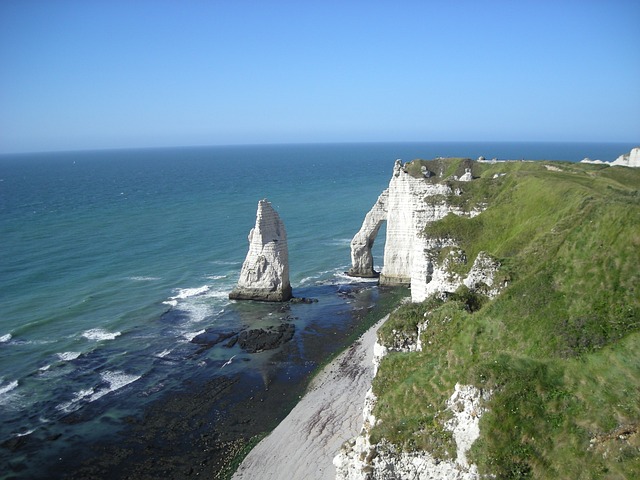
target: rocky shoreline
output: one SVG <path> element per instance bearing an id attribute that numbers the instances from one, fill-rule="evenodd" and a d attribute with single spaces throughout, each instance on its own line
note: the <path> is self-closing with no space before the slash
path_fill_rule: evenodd
<path id="1" fill-rule="evenodd" d="M 373 352 L 378 328 L 385 322 L 386 317 L 378 322 L 316 376 L 302 399 L 279 425 L 249 453 L 232 478 L 236 480 L 260 479 L 333 479 L 337 475 L 332 460 L 345 442 L 359 434 L 363 424 L 362 406 L 374 375 Z"/>
<path id="2" fill-rule="evenodd" d="M 197 348 L 191 356 L 203 359 L 174 386 L 158 385 L 134 396 L 132 404 L 144 404 L 144 408 L 132 408 L 121 402 L 121 414 L 105 414 L 103 402 L 96 402 L 65 418 L 69 433 L 72 429 L 93 428 L 97 434 L 77 445 L 69 437 L 64 450 L 53 450 L 66 438 L 50 437 L 52 454 L 42 450 L 36 464 L 13 464 L 10 478 L 55 478 L 81 480 L 100 478 L 127 478 L 146 479 L 165 478 L 184 479 L 198 477 L 229 479 L 241 458 L 262 438 L 277 426 L 303 397 L 312 375 L 331 357 L 352 344 L 354 339 L 388 311 L 389 305 L 395 305 L 399 293 L 371 288 L 370 284 L 336 287 L 324 287 L 299 292 L 315 295 L 311 297 L 301 296 L 300 307 L 287 303 L 266 308 L 264 303 L 244 304 L 242 309 L 261 317 L 272 311 L 282 313 L 281 318 L 273 321 L 273 328 L 266 322 L 244 329 L 211 328 L 191 341 Z M 232 340 L 237 343 L 227 363 L 204 361 L 212 350 L 223 349 Z M 35 437 L 24 436 L 14 447 L 15 456 L 39 450 Z M 341 301 L 349 298 L 348 305 Z"/>

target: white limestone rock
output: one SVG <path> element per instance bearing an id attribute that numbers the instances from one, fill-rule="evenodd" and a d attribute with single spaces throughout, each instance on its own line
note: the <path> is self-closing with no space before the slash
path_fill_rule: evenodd
<path id="1" fill-rule="evenodd" d="M 249 250 L 243 264 L 237 285 L 229 295 L 229 299 L 244 300 L 278 301 L 287 301 L 293 296 L 289 278 L 289 270 L 287 237 L 284 224 L 268 200 L 264 199 L 259 201 L 257 210 L 255 227 L 251 230 L 248 237 L 249 245 Z"/>
<path id="2" fill-rule="evenodd" d="M 414 257 L 415 245 L 419 240 L 419 236 L 428 222 L 434 221 L 442 218 L 455 209 L 443 202 L 439 203 L 425 202 L 426 197 L 445 196 L 451 194 L 451 188 L 445 184 L 429 183 L 422 178 L 415 178 L 405 172 L 402 164 L 398 159 L 394 166 L 393 175 L 388 188 L 386 237 L 384 255 L 383 267 L 380 278 L 380 284 L 409 284 L 411 280 L 411 273 Z"/>
<path id="3" fill-rule="evenodd" d="M 433 457 L 429 452 L 421 451 L 408 453 L 399 451 L 395 446 L 384 440 L 374 445 L 370 440 L 370 433 L 378 421 L 373 413 L 377 400 L 372 388 L 367 392 L 363 407 L 363 426 L 360 434 L 343 445 L 340 451 L 333 460 L 337 480 L 402 480 L 476 480 L 480 478 L 476 465 L 468 463 L 467 453 L 480 434 L 479 426 L 480 418 L 486 410 L 485 406 L 492 392 L 482 391 L 471 385 L 456 384 L 453 392 L 446 404 L 446 410 L 451 412 L 452 418 L 445 423 L 444 428 L 451 431 L 456 445 L 456 452 L 450 452 L 455 459 L 442 459 Z M 387 353 L 396 350 L 375 342 L 374 347 L 373 363 L 375 376 L 382 360 Z M 421 350 L 420 345 L 403 345 L 399 351 L 412 351 Z M 424 322 L 423 328 L 428 328 L 428 322 Z"/>
<path id="4" fill-rule="evenodd" d="M 372 250 L 374 242 L 383 222 L 387 220 L 387 212 L 388 188 L 382 192 L 372 209 L 367 214 L 360 229 L 351 242 L 351 252 L 352 266 L 348 272 L 348 275 L 356 277 L 374 278 L 378 276 L 378 273 L 374 271 Z"/>
<path id="5" fill-rule="evenodd" d="M 481 251 L 477 256 L 472 267 L 463 282 L 470 290 L 476 291 L 493 298 L 498 294 L 504 285 L 499 285 L 495 284 L 495 276 L 500 267 L 500 263 L 485 252 Z"/>
<path id="6" fill-rule="evenodd" d="M 608 163 L 598 159 L 594 160 L 591 159 L 587 157 L 584 158 L 584 159 L 579 162 L 582 163 L 590 164 L 607 165 L 611 165 Z"/>
<path id="7" fill-rule="evenodd" d="M 480 478 L 476 465 L 468 462 L 467 453 L 480 434 L 479 425 L 480 418 L 486 410 L 484 405 L 491 395 L 482 392 L 473 386 L 456 384 L 454 391 L 447 403 L 447 409 L 454 415 L 445 425 L 446 429 L 452 432 L 456 447 L 456 459 L 435 459 L 428 451 L 402 452 L 385 440 L 375 445 L 370 442 L 370 433 L 377 420 L 372 413 L 377 399 L 371 390 L 367 393 L 363 410 L 364 423 L 361 435 L 345 443 L 333 461 L 335 467 L 337 480 L 463 480 L 475 480 Z"/>
<path id="8" fill-rule="evenodd" d="M 456 193 L 446 184 L 426 181 L 425 169 L 422 178 L 416 178 L 406 172 L 401 160 L 396 160 L 389 186 L 380 196 L 375 204 L 367 214 L 360 230 L 354 237 L 351 243 L 352 267 L 347 274 L 358 277 L 374 277 L 378 275 L 373 269 L 373 258 L 371 249 L 382 222 L 387 221 L 383 266 L 380 276 L 380 284 L 393 285 L 410 284 L 412 289 L 412 300 L 418 303 L 434 292 L 452 291 L 462 283 L 460 278 L 451 278 L 446 265 L 438 265 L 432 254 L 435 250 L 454 245 L 449 239 L 426 239 L 422 232 L 427 224 L 441 219 L 450 213 L 472 217 L 476 216 L 480 211 L 463 212 L 460 208 L 448 204 L 445 198 Z M 467 181 L 472 180 L 471 172 L 469 168 L 460 180 Z"/>
<path id="9" fill-rule="evenodd" d="M 583 159 L 580 163 L 596 164 L 600 165 L 615 166 L 622 166 L 636 168 L 640 168 L 640 147 L 635 147 L 627 154 L 620 155 L 615 161 L 611 162 L 605 162 L 601 160 L 592 160 L 588 158 Z"/>
<path id="10" fill-rule="evenodd" d="M 625 154 L 620 156 L 614 161 L 610 165 L 615 166 L 640 167 L 640 147 L 636 147 L 631 150 L 629 154 Z"/>
<path id="11" fill-rule="evenodd" d="M 461 177 L 460 175 L 459 181 L 467 182 L 473 180 L 473 177 L 470 168 L 466 168 L 465 171 L 465 172 Z"/>

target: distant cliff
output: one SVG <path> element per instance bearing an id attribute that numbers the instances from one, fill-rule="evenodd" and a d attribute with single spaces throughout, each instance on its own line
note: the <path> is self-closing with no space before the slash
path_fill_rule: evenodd
<path id="1" fill-rule="evenodd" d="M 640 167 L 640 147 L 635 147 L 627 154 L 620 155 L 615 161 L 611 162 L 604 162 L 600 160 L 592 160 L 588 158 L 583 159 L 580 163 L 587 163 L 603 165 L 618 166 L 623 166 L 636 168 Z"/>
<path id="2" fill-rule="evenodd" d="M 352 242 L 352 274 L 375 275 L 370 249 L 383 220 L 388 226 L 380 284 L 410 284 L 413 302 L 402 304 L 379 331 L 375 363 L 377 372 L 364 406 L 364 425 L 361 435 L 346 444 L 335 460 L 339 479 L 357 480 L 374 479 L 579 478 L 640 478 L 640 274 L 640 170 L 612 166 L 553 162 L 474 162 L 463 159 L 441 159 L 395 164 L 389 187 L 379 198 Z"/>

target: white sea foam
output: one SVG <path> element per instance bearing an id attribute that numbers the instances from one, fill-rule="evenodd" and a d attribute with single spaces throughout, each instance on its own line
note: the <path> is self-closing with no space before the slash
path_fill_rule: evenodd
<path id="1" fill-rule="evenodd" d="M 342 238 L 340 239 L 334 239 L 326 241 L 325 244 L 329 245 L 338 246 L 349 246 L 351 243 L 352 238 Z"/>
<path id="2" fill-rule="evenodd" d="M 187 341 L 191 341 L 197 336 L 203 333 L 207 330 L 203 329 L 195 332 L 186 332 L 182 334 L 182 337 L 186 339 Z"/>
<path id="3" fill-rule="evenodd" d="M 84 389 L 74 393 L 73 397 L 70 401 L 59 404 L 56 408 L 61 411 L 66 413 L 70 413 L 77 410 L 81 407 L 81 402 L 85 399 L 89 398 L 94 392 L 93 387 L 88 389 Z"/>
<path id="4" fill-rule="evenodd" d="M 378 278 L 371 278 L 353 277 L 346 274 L 345 272 L 337 271 L 334 275 L 335 279 L 339 280 L 339 283 L 351 284 L 354 283 L 370 283 L 374 284 L 378 282 Z"/>
<path id="5" fill-rule="evenodd" d="M 148 276 L 132 276 L 127 278 L 130 280 L 137 281 L 156 281 L 160 280 L 160 277 Z"/>
<path id="6" fill-rule="evenodd" d="M 0 337 L 0 343 L 4 343 L 9 342 L 12 338 L 12 334 L 10 333 L 8 333 Z"/>
<path id="7" fill-rule="evenodd" d="M 193 288 L 176 289 L 177 294 L 168 298 L 168 300 L 164 301 L 163 304 L 166 304 L 176 308 L 180 300 L 187 299 L 191 297 L 202 295 L 210 290 L 210 288 L 208 285 L 204 285 L 204 286 Z"/>
<path id="8" fill-rule="evenodd" d="M 2 396 L 10 392 L 18 387 L 18 380 L 14 380 L 4 385 L 0 385 L 0 396 Z"/>
<path id="9" fill-rule="evenodd" d="M 180 306 L 189 314 L 190 323 L 197 323 L 201 322 L 212 315 L 211 307 L 209 305 L 196 303 L 197 304 L 185 304 Z"/>
<path id="10" fill-rule="evenodd" d="M 230 289 L 224 286 L 214 289 L 207 285 L 198 288 L 182 289 L 177 289 L 177 295 L 171 297 L 163 303 L 178 309 L 187 314 L 188 324 L 198 323 L 225 312 L 219 309 L 223 307 L 230 303 L 228 296 Z M 222 306 L 220 301 L 223 301 Z"/>
<path id="11" fill-rule="evenodd" d="M 65 352 L 61 353 L 56 354 L 58 358 L 62 361 L 70 361 L 75 359 L 79 357 L 82 353 L 83 352 Z"/>
<path id="12" fill-rule="evenodd" d="M 39 367 L 38 371 L 42 373 L 43 373 L 50 369 L 51 365 L 49 364 Z"/>
<path id="13" fill-rule="evenodd" d="M 231 289 L 232 288 L 223 288 L 225 289 L 212 290 L 208 292 L 205 296 L 205 298 L 209 298 L 226 299 L 228 300 L 228 296 Z"/>
<path id="14" fill-rule="evenodd" d="M 90 401 L 94 401 L 109 393 L 117 390 L 141 378 L 141 376 L 129 374 L 119 371 L 105 371 L 100 374 L 103 381 L 108 384 L 108 386 L 97 391 L 90 396 Z"/>
<path id="15" fill-rule="evenodd" d="M 379 280 L 376 278 L 368 278 L 352 277 L 346 274 L 346 271 L 351 267 L 347 266 L 343 266 L 334 269 L 322 271 L 310 276 L 303 278 L 299 283 L 300 286 L 316 285 L 332 285 L 337 283 L 346 284 L 360 283 L 364 282 L 371 283 L 375 283 Z"/>
<path id="16" fill-rule="evenodd" d="M 211 288 L 207 285 L 204 286 L 193 288 L 177 289 L 177 295 L 168 298 L 178 300 L 200 295 L 206 293 Z"/>
<path id="17" fill-rule="evenodd" d="M 106 330 L 99 328 L 91 329 L 86 331 L 81 334 L 81 336 L 89 340 L 101 341 L 106 340 L 112 340 L 121 335 L 121 332 L 110 332 Z"/>
<path id="18" fill-rule="evenodd" d="M 79 409 L 83 403 L 90 403 L 139 379 L 142 376 L 129 374 L 119 371 L 105 371 L 100 374 L 102 382 L 96 391 L 96 387 L 81 390 L 73 394 L 73 398 L 69 401 L 60 404 L 55 408 L 66 413 L 70 413 Z"/>
<path id="19" fill-rule="evenodd" d="M 19 382 L 16 380 L 9 381 L 8 383 L 4 383 L 4 379 L 0 377 L 0 406 L 7 408 L 19 410 L 23 408 L 22 401 L 25 397 L 18 388 Z"/>
<path id="20" fill-rule="evenodd" d="M 224 279 L 228 277 L 228 275 L 210 275 L 205 277 L 206 279 L 216 281 L 214 280 L 219 280 Z"/>
<path id="21" fill-rule="evenodd" d="M 157 353 L 155 356 L 159 358 L 163 358 L 170 354 L 172 350 L 166 349 L 161 352 Z"/>

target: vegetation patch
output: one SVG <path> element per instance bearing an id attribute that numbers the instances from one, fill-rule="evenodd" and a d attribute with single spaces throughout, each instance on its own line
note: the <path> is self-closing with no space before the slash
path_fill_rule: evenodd
<path id="1" fill-rule="evenodd" d="M 640 478 L 640 446 L 636 427 L 640 424 L 640 230 L 640 171 L 631 168 L 564 163 L 549 171 L 543 162 L 476 164 L 473 182 L 460 182 L 462 194 L 446 200 L 468 208 L 485 203 L 488 208 L 473 219 L 450 215 L 424 229 L 427 236 L 453 239 L 471 260 L 482 250 L 501 262 L 499 281 L 509 283 L 499 296 L 491 300 L 463 287 L 444 301 L 429 299 L 421 304 L 402 305 L 379 332 L 379 340 L 387 344 L 398 331 L 417 339 L 419 324 L 427 324 L 421 334 L 422 352 L 391 353 L 383 360 L 373 385 L 378 401 L 374 413 L 379 420 L 372 433 L 373 440 L 384 438 L 407 450 L 428 450 L 440 458 L 455 458 L 455 445 L 446 429 L 446 403 L 457 382 L 493 392 L 480 423 L 481 435 L 468 455 L 483 474 L 492 474 L 500 478 L 546 478 L 553 479 Z M 461 164 L 457 158 L 449 164 L 440 160 L 429 165 L 451 176 Z"/>

